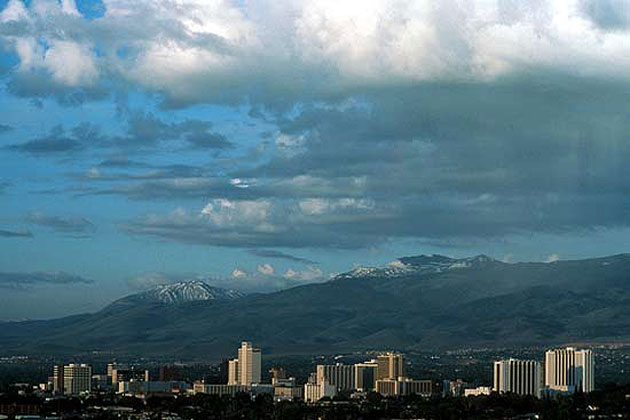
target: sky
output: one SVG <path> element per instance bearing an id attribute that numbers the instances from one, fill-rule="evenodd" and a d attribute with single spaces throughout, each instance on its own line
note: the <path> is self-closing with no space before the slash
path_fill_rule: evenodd
<path id="1" fill-rule="evenodd" d="M 585 258 L 627 252 L 630 229 L 630 8 L 624 0 L 332 1 L 324 0 L 0 0 L 0 320 L 49 318 L 97 310 L 116 298 L 169 282 L 201 278 L 214 285 L 250 292 L 265 292 L 323 280 L 357 266 L 383 265 L 403 256 L 435 253 L 459 257 L 485 254 L 506 262 Z"/>

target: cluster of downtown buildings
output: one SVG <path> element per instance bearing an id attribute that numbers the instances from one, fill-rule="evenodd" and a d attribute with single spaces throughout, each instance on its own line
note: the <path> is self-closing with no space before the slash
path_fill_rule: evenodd
<path id="1" fill-rule="evenodd" d="M 56 394 L 77 395 L 97 390 L 111 390 L 120 394 L 142 396 L 153 394 L 197 394 L 234 395 L 238 393 L 261 394 L 272 394 L 277 401 L 299 399 L 311 403 L 326 397 L 332 398 L 339 393 L 358 393 L 377 392 L 384 396 L 431 395 L 434 389 L 432 380 L 417 380 L 407 376 L 405 358 L 403 354 L 391 352 L 383 353 L 368 361 L 354 364 L 318 364 L 305 384 L 299 384 L 281 368 L 273 368 L 271 384 L 262 383 L 262 351 L 243 341 L 238 349 L 238 357 L 225 361 L 228 383 L 212 384 L 199 381 L 191 384 L 181 381 L 166 367 L 160 368 L 160 381 L 150 381 L 148 370 L 141 370 L 118 364 L 109 364 L 105 375 L 93 375 L 91 366 L 84 364 L 56 365 L 48 383 L 40 386 L 44 390 L 50 391 Z M 545 354 L 545 361 L 508 359 L 495 361 L 493 368 L 494 383 L 492 387 L 469 388 L 462 380 L 442 382 L 442 393 L 465 396 L 488 394 L 492 392 L 511 393 L 540 397 L 557 393 L 590 392 L 594 389 L 594 369 L 593 354 L 591 350 L 582 350 L 570 348 L 548 350 Z"/>

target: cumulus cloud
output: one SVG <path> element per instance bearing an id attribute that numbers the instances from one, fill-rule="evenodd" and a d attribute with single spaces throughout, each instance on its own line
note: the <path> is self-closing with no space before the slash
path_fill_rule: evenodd
<path id="1" fill-rule="evenodd" d="M 0 272 L 0 288 L 13 289 L 20 290 L 29 289 L 35 286 L 47 284 L 54 285 L 85 284 L 92 284 L 93 280 L 87 279 L 83 277 L 59 271 L 53 272 L 14 273 L 10 272 Z"/>
<path id="2" fill-rule="evenodd" d="M 273 266 L 269 264 L 265 263 L 266 264 L 261 264 L 257 266 L 257 272 L 263 275 L 269 276 L 274 274 L 275 271 Z"/>
<path id="3" fill-rule="evenodd" d="M 441 2 L 423 1 L 277 1 L 247 2 L 186 0 L 173 7 L 147 0 L 110 0 L 104 2 L 106 11 L 98 20 L 89 23 L 73 8 L 60 3 L 37 1 L 27 7 L 18 0 L 12 0 L 0 14 L 0 32 L 20 58 L 19 75 L 30 74 L 30 92 L 34 94 L 50 92 L 49 83 L 68 88 L 92 89 L 110 79 L 118 81 L 114 86 L 137 85 L 163 94 L 169 104 L 179 105 L 205 101 L 231 103 L 245 100 L 267 103 L 289 102 L 308 97 L 328 98 L 361 87 L 448 80 L 485 81 L 519 73 L 528 68 L 554 68 L 570 74 L 628 77 L 630 66 L 627 33 L 600 29 L 627 25 L 627 9 L 622 1 L 610 0 L 595 2 L 582 0 L 562 1 Z M 36 80 L 33 71 L 43 71 L 50 76 L 48 81 Z"/>

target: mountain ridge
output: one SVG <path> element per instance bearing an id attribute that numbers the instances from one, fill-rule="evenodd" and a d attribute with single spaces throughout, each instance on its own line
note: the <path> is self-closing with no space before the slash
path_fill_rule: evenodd
<path id="1" fill-rule="evenodd" d="M 543 263 L 506 263 L 488 258 L 464 259 L 468 265 L 438 258 L 431 264 L 421 264 L 415 259 L 415 266 L 386 271 L 392 267 L 343 273 L 324 283 L 308 284 L 276 292 L 225 300 L 201 300 L 173 305 L 155 304 L 131 305 L 116 311 L 104 311 L 63 319 L 4 325 L 0 332 L 0 346 L 6 351 L 30 352 L 51 347 L 60 353 L 92 349 L 112 351 L 123 348 L 130 353 L 147 355 L 160 354 L 217 357 L 228 353 L 243 339 L 254 341 L 268 354 L 340 352 L 380 348 L 415 349 L 434 349 L 466 346 L 552 344 L 574 341 L 606 339 L 630 340 L 630 254 L 618 254 L 610 257 Z"/>

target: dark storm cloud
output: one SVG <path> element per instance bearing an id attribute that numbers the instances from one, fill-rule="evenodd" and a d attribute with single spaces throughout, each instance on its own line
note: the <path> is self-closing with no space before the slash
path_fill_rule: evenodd
<path id="1" fill-rule="evenodd" d="M 0 229 L 0 237 L 9 238 L 33 238 L 33 234 L 29 231 L 25 230 L 15 231 L 12 230 Z"/>
<path id="2" fill-rule="evenodd" d="M 223 226 L 223 214 L 206 217 L 191 210 L 186 216 L 159 215 L 137 220 L 127 226 L 128 233 L 149 235 L 180 241 L 224 246 L 353 247 L 371 246 L 389 237 L 446 240 L 455 238 L 492 237 L 531 232 L 558 233 L 630 225 L 630 170 L 626 164 L 630 159 L 630 146 L 623 136 L 630 131 L 630 122 L 625 116 L 625 105 L 630 99 L 630 89 L 622 83 L 563 77 L 545 73 L 504 80 L 500 83 L 422 84 L 414 87 L 379 89 L 364 93 L 354 106 L 306 106 L 292 118 L 279 120 L 272 159 L 252 169 L 237 170 L 230 175 L 238 179 L 257 179 L 243 191 L 209 188 L 207 198 L 223 197 L 236 203 L 254 199 L 271 203 L 263 218 L 244 219 L 234 226 Z"/>
<path id="3" fill-rule="evenodd" d="M 284 259 L 284 260 L 306 264 L 314 265 L 318 264 L 317 262 L 304 258 L 296 256 L 282 252 L 273 250 L 261 249 L 253 249 L 248 251 L 253 255 L 264 258 Z"/>
<path id="4" fill-rule="evenodd" d="M 33 224 L 49 228 L 58 233 L 74 237 L 88 237 L 94 234 L 96 230 L 95 225 L 86 218 L 48 215 L 38 212 L 31 212 L 26 217 L 26 222 Z"/>
<path id="5" fill-rule="evenodd" d="M 0 272 L 0 288 L 21 290 L 28 289 L 38 285 L 42 285 L 46 284 L 51 285 L 88 284 L 92 284 L 93 280 L 88 279 L 75 275 L 63 272 L 44 272 L 22 273 Z"/>

